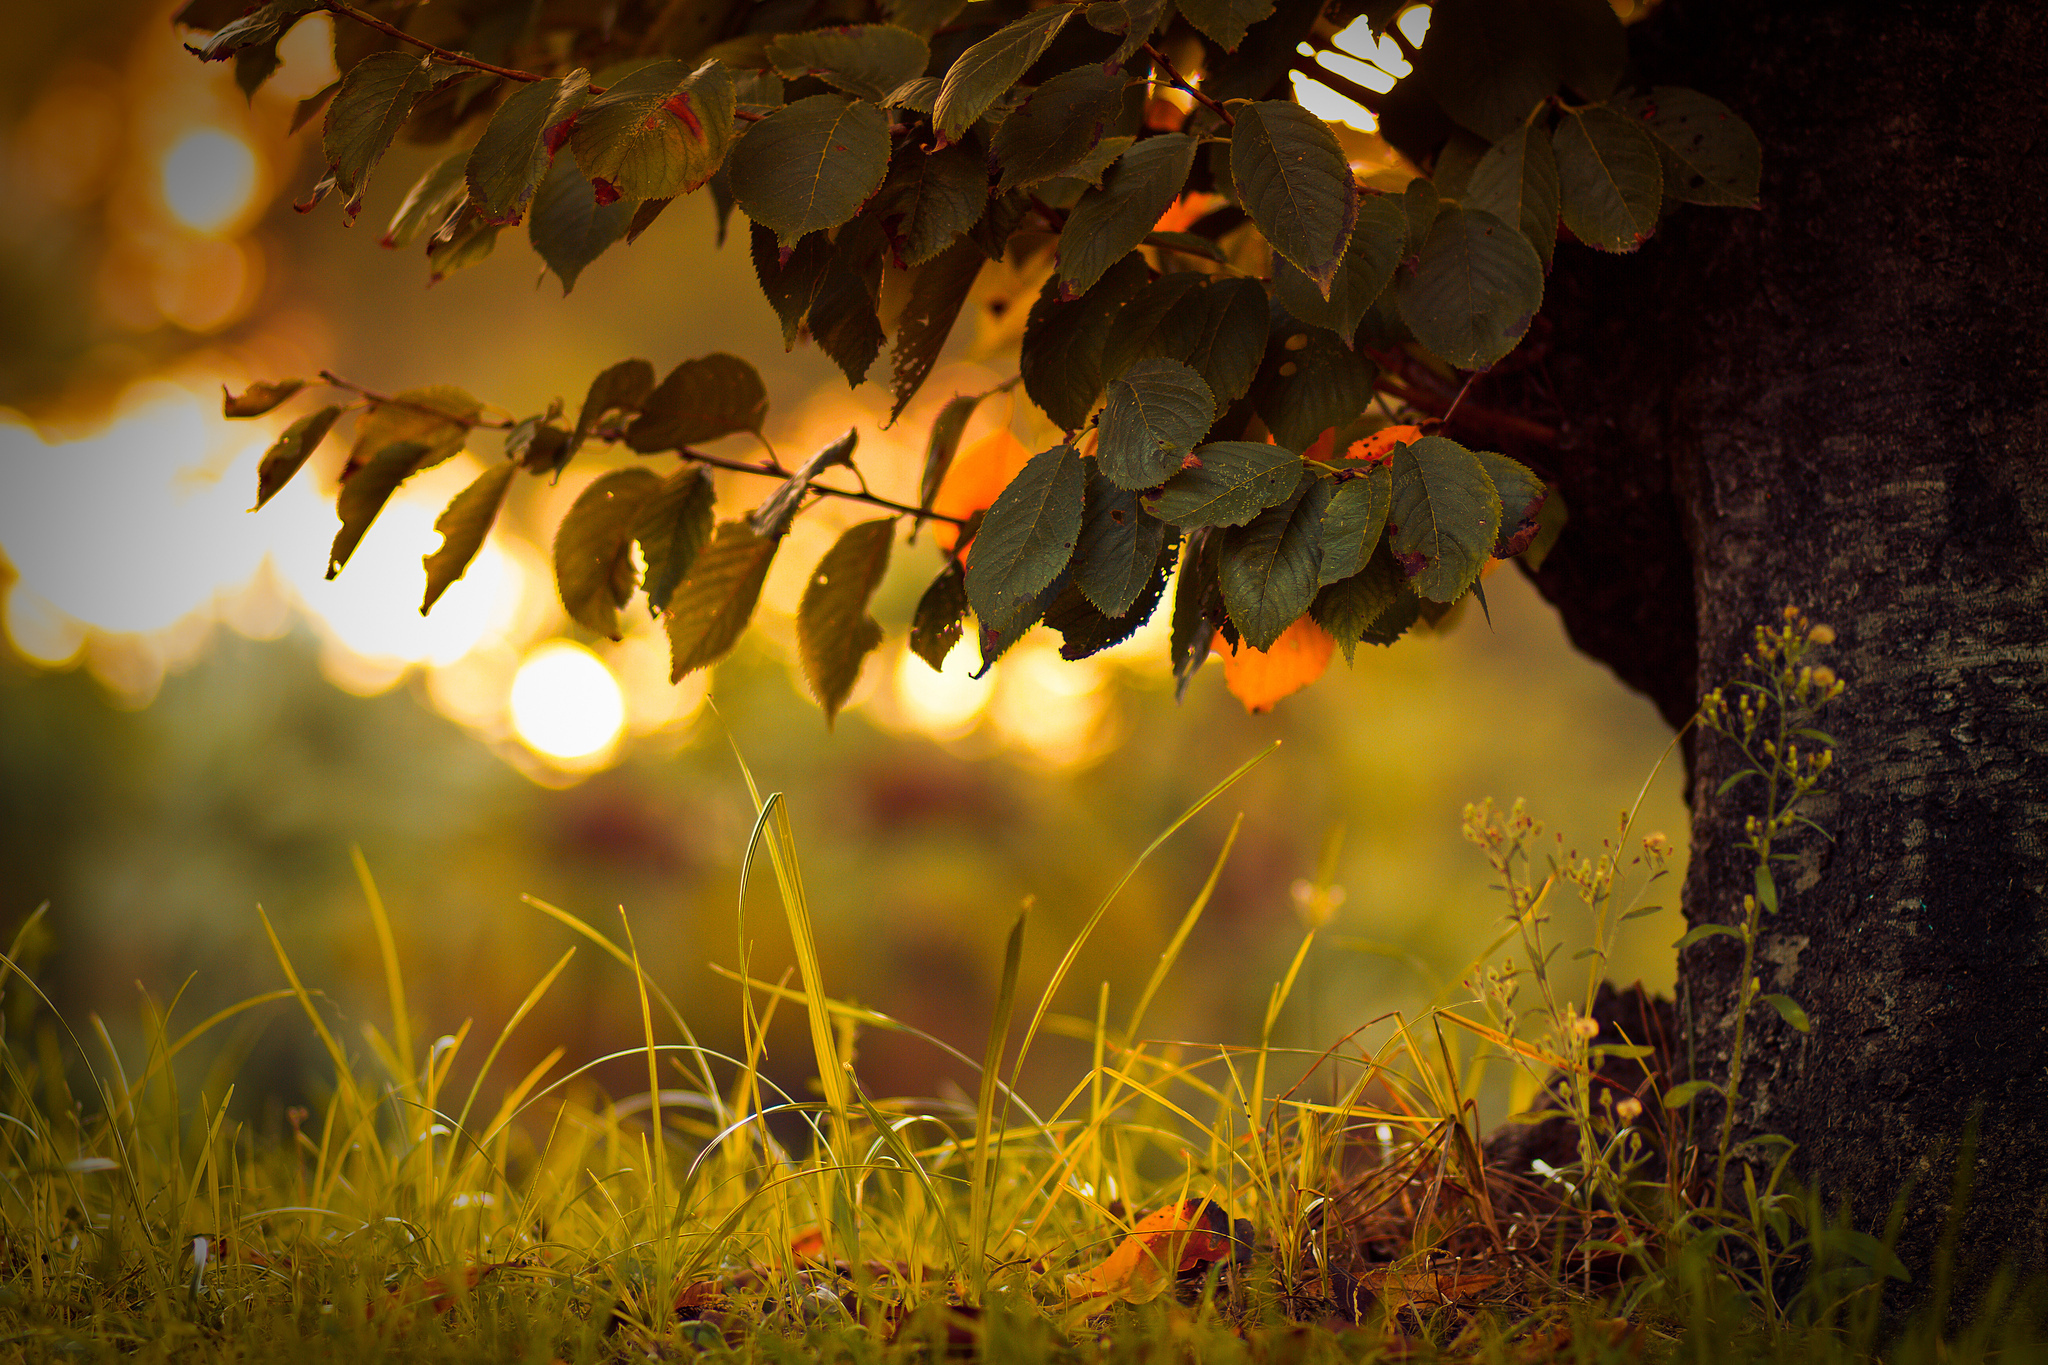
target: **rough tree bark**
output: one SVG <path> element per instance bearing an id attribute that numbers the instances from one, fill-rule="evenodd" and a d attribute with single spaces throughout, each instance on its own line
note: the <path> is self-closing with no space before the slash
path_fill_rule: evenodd
<path id="1" fill-rule="evenodd" d="M 1804 1037 L 1760 1009 L 1745 1078 L 1746 1126 L 1797 1140 L 1797 1169 L 1873 1228 L 1910 1183 L 1904 1252 L 1924 1266 L 1944 1224 L 1965 1118 L 1982 1105 L 1976 1184 L 1961 1247 L 2048 1269 L 2048 457 L 2048 9 L 2020 0 L 1976 4 L 1855 0 L 1669 0 L 1632 34 L 1640 74 L 1712 93 L 1753 123 L 1767 149 L 1761 212 L 1679 210 L 1637 257 L 1614 259 L 1561 247 L 1547 305 L 1560 344 L 1541 368 L 1497 381 L 1494 400 L 1598 419 L 1567 428 L 1556 450 L 1529 453 L 1561 480 L 1574 527 L 1536 578 L 1579 643 L 1682 722 L 1702 688 L 1732 676 L 1757 624 L 1795 603 L 1840 632 L 1830 660 L 1852 688 L 1827 718 L 1842 747 L 1819 818 L 1833 838 L 1805 837 L 1759 959 L 1766 989 L 1790 992 L 1814 1021 Z M 1733 766 L 1724 746 L 1706 739 L 1692 756 L 1693 852 L 1684 905 L 1690 922 L 1735 922 L 1752 873 L 1736 849 L 1754 793 L 1714 794 Z M 1739 951 L 1717 938 L 1681 962 L 1707 1076 L 1724 1074 Z"/>

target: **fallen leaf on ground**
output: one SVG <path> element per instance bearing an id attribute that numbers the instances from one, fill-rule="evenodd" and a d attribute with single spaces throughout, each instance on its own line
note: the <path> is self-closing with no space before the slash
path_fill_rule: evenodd
<path id="1" fill-rule="evenodd" d="M 1229 1218 L 1220 1207 L 1204 1199 L 1192 1199 L 1160 1209 L 1141 1219 L 1103 1262 L 1086 1271 L 1068 1275 L 1064 1281 L 1069 1298 L 1109 1295 L 1131 1302 L 1145 1302 L 1157 1296 L 1176 1273 L 1230 1257 L 1232 1249 Z"/>

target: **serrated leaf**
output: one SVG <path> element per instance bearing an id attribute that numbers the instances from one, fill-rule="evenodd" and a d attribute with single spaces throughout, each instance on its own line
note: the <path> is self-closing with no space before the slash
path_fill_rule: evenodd
<path id="1" fill-rule="evenodd" d="M 545 139 L 547 132 L 578 113 L 588 96 L 589 72 L 581 70 L 520 86 L 494 114 L 464 164 L 468 194 L 488 221 L 508 223 L 517 221 L 549 167 L 550 152 Z"/>
<path id="2" fill-rule="evenodd" d="M 1386 465 L 1376 465 L 1337 484 L 1323 513 L 1321 537 L 1322 555 L 1318 571 L 1318 585 L 1328 585 L 1350 578 L 1365 568 L 1379 542 L 1391 503 L 1392 476 Z"/>
<path id="3" fill-rule="evenodd" d="M 815 453 L 796 468 L 787 479 L 754 511 L 749 520 L 756 534 L 768 538 L 779 538 L 785 531 L 814 479 L 826 469 L 842 465 L 850 467 L 858 439 L 858 428 L 849 428 L 847 432 Z"/>
<path id="4" fill-rule="evenodd" d="M 237 395 L 223 386 L 223 415 L 231 419 L 261 416 L 277 408 L 304 388 L 305 380 L 293 378 L 280 381 L 259 381 L 251 384 Z"/>
<path id="5" fill-rule="evenodd" d="M 631 415 L 639 412 L 655 386 L 655 373 L 650 362 L 636 358 L 618 362 L 603 371 L 593 379 L 580 410 L 575 427 L 562 457 L 565 461 L 576 452 L 607 414 L 617 412 Z"/>
<path id="6" fill-rule="evenodd" d="M 972 242 L 961 240 L 916 271 L 909 288 L 909 298 L 898 318 L 892 358 L 890 423 L 895 421 L 920 389 L 936 363 L 986 259 Z"/>
<path id="7" fill-rule="evenodd" d="M 1791 996 L 1781 993 L 1773 993 L 1762 996 L 1763 1000 L 1771 1006 L 1787 1024 L 1802 1033 L 1811 1033 L 1811 1021 L 1803 1009 Z"/>
<path id="8" fill-rule="evenodd" d="M 342 525 L 331 545 L 326 577 L 331 580 L 340 572 L 396 488 L 418 469 L 429 448 L 421 442 L 400 440 L 381 447 L 343 480 L 335 508 Z"/>
<path id="9" fill-rule="evenodd" d="M 1139 50 L 1169 15 L 1169 0 L 1098 0 L 1086 7 L 1085 17 L 1089 25 L 1103 32 L 1121 35 L 1123 40 L 1112 55 L 1104 59 L 1104 66 L 1119 67 Z"/>
<path id="10" fill-rule="evenodd" d="M 600 194 L 629 200 L 664 199 L 694 191 L 719 170 L 732 143 L 735 99 L 731 75 L 721 63 L 709 60 L 692 72 L 683 61 L 656 62 L 634 70 L 588 102 L 574 118 L 569 144 L 582 174 L 603 189 Z"/>
<path id="11" fill-rule="evenodd" d="M 1121 113 L 1128 78 L 1118 71 L 1091 65 L 1054 76 L 1036 88 L 1006 116 L 993 137 L 991 152 L 1002 171 L 997 190 L 1003 192 L 1067 174 L 1091 153 Z"/>
<path id="12" fill-rule="evenodd" d="M 259 462 L 257 500 L 251 511 L 260 509 L 293 477 L 317 448 L 343 410 L 339 405 L 331 405 L 297 419 L 278 437 Z"/>
<path id="13" fill-rule="evenodd" d="M 793 348 L 803 319 L 810 308 L 833 257 L 834 246 L 826 234 L 814 234 L 800 241 L 786 252 L 779 250 L 773 232 L 758 223 L 750 225 L 750 251 L 757 278 L 764 294 L 782 322 L 786 348 Z"/>
<path id="14" fill-rule="evenodd" d="M 1320 295 L 1326 299 L 1353 232 L 1357 209 L 1356 187 L 1345 154 L 1326 123 L 1293 101 L 1262 101 L 1238 107 L 1230 141 L 1231 175 L 1236 195 L 1275 252 L 1315 283 Z"/>
<path id="15" fill-rule="evenodd" d="M 758 536 L 746 519 L 720 524 L 672 595 L 665 622 L 671 648 L 671 682 L 679 682 L 687 673 L 716 663 L 730 651 L 749 623 L 767 573 L 782 538 Z"/>
<path id="16" fill-rule="evenodd" d="M 746 361 L 721 351 L 680 363 L 639 404 L 639 415 L 624 432 L 625 444 L 642 454 L 678 449 L 741 431 L 760 432 L 767 409 L 767 393 L 756 369 Z"/>
<path id="17" fill-rule="evenodd" d="M 933 113 L 934 127 L 946 142 L 958 141 L 1037 61 L 1075 10 L 1072 5 L 1056 4 L 1024 15 L 963 52 L 946 71 Z"/>
<path id="18" fill-rule="evenodd" d="M 1633 110 L 1657 141 L 1663 158 L 1665 190 L 1674 199 L 1693 204 L 1754 208 L 1760 195 L 1761 146 L 1753 130 L 1723 104 L 1697 91 L 1676 87 L 1655 87 Z"/>
<path id="19" fill-rule="evenodd" d="M 1490 143 L 1505 135 L 1537 105 L 1554 94 L 1563 78 L 1556 14 L 1547 4 L 1529 0 L 1501 3 L 1496 0 L 1436 0 L 1416 67 L 1424 88 L 1446 114 Z"/>
<path id="20" fill-rule="evenodd" d="M 1183 699 L 1189 683 L 1208 657 L 1218 628 L 1227 619 L 1217 578 L 1217 569 L 1221 548 L 1221 533 L 1203 526 L 1193 531 L 1183 540 L 1170 631 L 1170 659 L 1176 680 L 1176 703 Z"/>
<path id="21" fill-rule="evenodd" d="M 375 403 L 356 425 L 350 456 L 342 474 L 345 480 L 387 446 L 400 441 L 418 441 L 424 449 L 416 467 L 422 470 L 437 465 L 461 451 L 482 404 L 462 389 L 447 385 L 432 385 L 393 394 L 391 403 Z"/>
<path id="22" fill-rule="evenodd" d="M 863 24 L 781 34 L 768 43 L 765 55 L 782 76 L 792 80 L 812 75 L 848 94 L 881 103 L 906 82 L 922 75 L 931 56 L 924 38 L 906 28 L 890 24 Z"/>
<path id="23" fill-rule="evenodd" d="M 1559 177 L 1561 212 L 1566 226 L 1586 244 L 1608 252 L 1633 252 L 1653 233 L 1661 210 L 1664 175 L 1655 140 L 1641 125 L 1604 106 L 1566 112 L 1552 136 Z"/>
<path id="24" fill-rule="evenodd" d="M 935 107 L 943 83 L 939 77 L 921 76 L 904 82 L 894 90 L 881 102 L 885 108 L 904 108 L 916 113 L 930 114 Z"/>
<path id="25" fill-rule="evenodd" d="M 1073 561 L 1075 588 L 1107 619 L 1121 618 L 1131 610 L 1162 563 L 1162 557 L 1173 535 L 1168 527 L 1142 509 L 1135 494 L 1119 487 L 1096 470 L 1087 474 L 1083 522 Z"/>
<path id="26" fill-rule="evenodd" d="M 1358 196 L 1355 226 L 1326 299 L 1317 284 L 1282 257 L 1273 259 L 1273 275 L 1276 293 L 1284 307 L 1299 320 L 1330 330 L 1347 343 L 1352 340 L 1363 317 L 1386 288 L 1404 254 L 1408 222 L 1400 197 L 1367 192 Z"/>
<path id="27" fill-rule="evenodd" d="M 592 186 L 579 172 L 572 157 L 558 156 L 536 190 L 528 219 L 529 240 L 546 265 L 562 282 L 565 296 L 586 267 L 623 236 L 637 208 L 636 202 L 624 199 L 599 205 Z"/>
<path id="28" fill-rule="evenodd" d="M 1052 582 L 1032 598 L 1020 603 L 1007 620 L 992 625 L 986 620 L 977 618 L 977 640 L 980 656 L 979 666 L 971 677 L 978 679 L 985 675 L 998 659 L 1028 633 L 1032 626 L 1040 622 L 1071 585 L 1070 568 L 1061 571 Z"/>
<path id="29" fill-rule="evenodd" d="M 274 0 L 221 23 L 206 42 L 195 48 L 187 47 L 204 62 L 226 60 L 245 50 L 274 45 L 301 16 L 319 7 L 313 0 Z M 194 14 L 189 7 L 177 17 L 177 22 L 198 28 L 212 27 L 212 23 L 200 21 L 211 17 Z M 236 4 L 231 9 L 238 12 L 244 5 Z"/>
<path id="30" fill-rule="evenodd" d="M 501 228 L 497 225 L 486 223 L 475 209 L 465 201 L 429 240 L 426 253 L 431 267 L 428 284 L 435 284 L 455 272 L 489 257 Z"/>
<path id="31" fill-rule="evenodd" d="M 965 147 L 953 146 L 929 154 L 908 140 L 899 147 L 884 196 L 896 191 L 894 201 L 886 216 L 897 218 L 903 263 L 913 266 L 925 263 L 955 243 L 980 220 L 988 204 L 990 190 L 985 160 Z"/>
<path id="32" fill-rule="evenodd" d="M 1350 663 L 1359 642 L 1389 644 L 1416 618 L 1418 602 L 1398 565 L 1382 540 L 1358 573 L 1321 587 L 1310 609 L 1310 615 L 1332 635 Z"/>
<path id="33" fill-rule="evenodd" d="M 1330 499 L 1330 485 L 1320 480 L 1305 477 L 1290 498 L 1224 535 L 1218 577 L 1226 610 L 1246 642 L 1260 651 L 1269 650 L 1282 633 L 1307 611 L 1317 595 L 1322 517 Z"/>
<path id="34" fill-rule="evenodd" d="M 1059 426 L 1071 432 L 1080 429 L 1102 388 L 1104 347 L 1119 309 L 1145 285 L 1150 270 L 1135 252 L 1117 263 L 1079 299 L 1063 300 L 1058 279 L 1049 280 L 1031 309 L 1024 332 L 1019 363 L 1026 394 Z"/>
<path id="35" fill-rule="evenodd" d="M 1069 581 L 1044 613 L 1045 624 L 1061 634 L 1060 658 L 1071 661 L 1082 659 L 1127 640 L 1151 618 L 1162 600 L 1171 564 L 1167 559 L 1156 560 L 1149 575 L 1141 582 L 1138 595 L 1121 614 L 1106 614 L 1080 590 L 1077 580 Z"/>
<path id="36" fill-rule="evenodd" d="M 573 620 L 614 641 L 622 638 L 616 611 L 627 603 L 636 585 L 636 573 L 630 553 L 635 521 L 644 505 L 661 486 L 661 478 L 645 468 L 633 467 L 606 472 L 581 493 L 559 525 L 553 544 L 553 559 L 560 600 Z"/>
<path id="37" fill-rule="evenodd" d="M 1216 242 L 1189 232 L 1165 232 L 1155 231 L 1148 234 L 1143 245 L 1219 263 L 1227 263 L 1228 256 Z"/>
<path id="38" fill-rule="evenodd" d="M 1193 137 L 1172 132 L 1138 142 L 1109 169 L 1100 188 L 1087 191 L 1069 214 L 1059 239 L 1059 276 L 1073 292 L 1087 290 L 1113 265 L 1137 247 L 1185 188 L 1197 145 Z"/>
<path id="39" fill-rule="evenodd" d="M 1681 951 L 1713 937 L 1728 937 L 1741 941 L 1742 935 L 1738 930 L 1726 925 L 1707 923 L 1693 927 L 1672 945 L 1675 951 Z"/>
<path id="40" fill-rule="evenodd" d="M 1227 52 L 1233 52 L 1241 45 L 1248 30 L 1274 13 L 1274 0 L 1179 0 L 1177 9 L 1192 25 Z"/>
<path id="41" fill-rule="evenodd" d="M 1495 558 L 1509 558 L 1529 548 L 1538 533 L 1540 511 L 1546 496 L 1546 485 L 1527 467 L 1509 457 L 1490 451 L 1475 451 L 1477 456 L 1500 497 L 1502 508 L 1501 523 L 1492 553 Z"/>
<path id="42" fill-rule="evenodd" d="M 1395 294 L 1401 317 L 1419 342 L 1449 364 L 1466 369 L 1484 369 L 1508 354 L 1525 334 L 1542 301 L 1544 276 L 1541 260 L 1524 235 L 1493 215 L 1477 210 L 1449 208 L 1436 217 L 1413 264 L 1396 273 Z"/>
<path id="43" fill-rule="evenodd" d="M 1546 271 L 1550 269 L 1557 235 L 1560 207 L 1559 171 L 1550 140 L 1537 120 L 1531 119 L 1491 145 L 1474 168 L 1463 200 L 1468 207 L 1488 212 L 1503 221 L 1517 226 L 1536 250 Z"/>
<path id="44" fill-rule="evenodd" d="M 882 626 L 868 613 L 868 604 L 888 568 L 895 518 L 883 518 L 854 526 L 842 534 L 814 571 L 801 599 L 796 624 L 800 661 L 814 695 L 824 709 L 829 727 L 857 682 L 862 662 L 883 640 Z"/>
<path id="45" fill-rule="evenodd" d="M 887 239 L 878 223 L 864 214 L 840 232 L 819 278 L 807 320 L 812 339 L 837 364 L 853 387 L 862 383 L 885 340 L 879 309 Z"/>
<path id="46" fill-rule="evenodd" d="M 928 38 L 955 19 L 965 6 L 968 0 L 889 0 L 885 7 L 887 15 L 892 22 Z"/>
<path id="47" fill-rule="evenodd" d="M 770 228 L 785 247 L 811 232 L 846 224 L 884 181 L 890 160 L 889 119 L 876 104 L 827 93 L 796 101 L 751 126 L 732 151 L 728 174 L 735 200 L 751 219 Z"/>
<path id="48" fill-rule="evenodd" d="M 1323 431 L 1353 423 L 1371 402 L 1377 368 L 1332 332 L 1283 319 L 1286 325 L 1276 328 L 1251 392 L 1256 411 L 1282 445 L 1305 451 Z"/>
<path id="49" fill-rule="evenodd" d="M 362 195 L 370 175 L 416 103 L 447 70 L 409 50 L 374 53 L 348 69 L 327 111 L 323 128 L 323 143 L 335 185 L 348 198 L 344 214 L 351 221 L 360 212 Z"/>
<path id="50" fill-rule="evenodd" d="M 973 543 L 966 581 L 969 599 L 984 630 L 1007 642 L 1019 633 L 1020 616 L 1071 562 L 1078 541 L 1084 510 L 1085 475 L 1080 455 L 1071 445 L 1061 444 L 1035 455 L 993 502 Z"/>
<path id="51" fill-rule="evenodd" d="M 647 498 L 634 518 L 631 537 L 639 544 L 646 568 L 644 586 L 651 616 L 665 609 L 713 530 L 715 490 L 708 476 L 701 469 L 687 466 L 669 475 Z"/>
<path id="52" fill-rule="evenodd" d="M 941 671 L 945 660 L 961 637 L 968 604 L 963 566 L 957 561 L 950 561 L 923 593 L 914 612 L 909 641 L 910 649 L 935 671 Z"/>
<path id="53" fill-rule="evenodd" d="M 456 581 L 461 578 L 483 544 L 518 466 L 508 461 L 492 465 L 450 502 L 434 523 L 434 530 L 443 536 L 442 545 L 423 559 L 427 582 L 420 613 L 426 616 L 440 596 Z"/>
<path id="54" fill-rule="evenodd" d="M 1218 441 L 1195 449 L 1191 464 L 1168 481 L 1158 494 L 1145 501 L 1146 510 L 1166 523 L 1189 529 L 1206 526 L 1241 526 L 1263 511 L 1292 497 L 1303 470 L 1300 457 L 1286 447 L 1251 441 Z"/>
<path id="55" fill-rule="evenodd" d="M 1103 374 L 1116 376 L 1141 357 L 1162 356 L 1183 361 L 1200 374 L 1211 391 L 1220 412 L 1248 392 L 1269 338 L 1269 308 L 1266 294 L 1256 281 L 1240 278 L 1205 280 L 1200 276 L 1168 275 L 1150 286 L 1116 317 L 1103 348 Z M 1193 284 L 1169 283 L 1193 279 Z"/>
<path id="56" fill-rule="evenodd" d="M 1500 521 L 1500 499 L 1475 454 L 1442 436 L 1429 436 L 1396 449 L 1391 468 L 1392 482 L 1388 520 L 1388 543 L 1416 592 L 1430 601 L 1449 604 L 1474 584 L 1494 545 Z"/>
<path id="57" fill-rule="evenodd" d="M 969 395 L 957 395 L 947 401 L 935 418 L 929 433 L 920 481 L 919 504 L 920 510 L 930 510 L 950 468 L 967 425 L 978 405 L 988 393 Z"/>
<path id="58" fill-rule="evenodd" d="M 412 187 L 396 212 L 379 244 L 388 248 L 407 248 L 423 234 L 438 233 L 465 203 L 468 192 L 464 177 L 465 154 L 458 151 L 445 157 L 423 175 Z"/>
<path id="59" fill-rule="evenodd" d="M 1215 421 L 1215 399 L 1201 377 L 1181 361 L 1155 357 L 1139 360 L 1106 385 L 1106 402 L 1100 421 L 1096 457 L 1104 475 L 1120 488 L 1135 490 L 1156 487 L 1174 473 Z"/>

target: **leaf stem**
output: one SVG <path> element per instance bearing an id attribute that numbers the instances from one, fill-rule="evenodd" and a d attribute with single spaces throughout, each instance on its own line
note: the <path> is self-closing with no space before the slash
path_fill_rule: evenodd
<path id="1" fill-rule="evenodd" d="M 516 424 L 513 420 L 490 421 L 479 418 L 466 419 L 449 412 L 399 397 L 382 393 L 345 379 L 324 368 L 319 373 L 320 380 L 331 386 L 354 392 L 373 405 L 394 407 L 419 413 L 462 426 L 466 429 L 484 428 L 510 431 Z"/>
<path id="2" fill-rule="evenodd" d="M 966 526 L 966 519 L 900 503 L 863 490 L 847 490 L 814 482 L 808 486 L 818 493 L 875 506 L 901 515 L 947 522 L 956 526 Z M 759 464 L 706 454 L 685 446 L 676 452 L 684 457 L 715 468 L 769 478 L 788 479 L 792 473 L 775 461 L 767 461 Z"/>
<path id="3" fill-rule="evenodd" d="M 1189 95 L 1205 108 L 1222 120 L 1225 125 L 1234 128 L 1235 119 L 1224 106 L 1205 94 L 1189 81 L 1181 76 L 1169 58 L 1152 43 L 1148 42 L 1143 45 L 1143 49 L 1166 75 L 1171 84 Z"/>

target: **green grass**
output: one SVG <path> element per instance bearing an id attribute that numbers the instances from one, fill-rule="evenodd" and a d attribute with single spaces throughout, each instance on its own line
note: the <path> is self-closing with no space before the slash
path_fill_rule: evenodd
<path id="1" fill-rule="evenodd" d="M 11 1360 L 596 1361 L 660 1359 L 1098 1361 L 1863 1361 L 1954 1361 L 2045 1359 L 2037 1307 L 2002 1280 L 1966 1325 L 1885 1324 L 1878 1291 L 1892 1265 L 1882 1240 L 1835 1227 L 1776 1171 L 1727 1209 L 1703 1201 L 1683 1162 L 1653 1177 L 1645 1137 L 1682 1125 L 1683 1107 L 1623 1115 L 1590 1076 L 1615 1051 L 1581 1025 L 1595 999 L 1552 978 L 1542 933 L 1555 908 L 1575 901 L 1597 926 L 1588 983 L 1661 855 L 1622 829 L 1594 855 L 1543 855 L 1542 829 L 1520 812 L 1471 811 L 1467 830 L 1500 872 L 1521 971 L 1482 955 L 1469 999 L 1339 1040 L 1317 1057 L 1274 1046 L 1274 1029 L 1316 935 L 1273 989 L 1256 1044 L 1205 1045 L 1148 1038 L 1144 1022 L 1214 892 L 1236 828 L 1127 1013 L 1100 995 L 1090 1019 L 1051 1008 L 1127 872 L 1042 984 L 1018 979 L 1024 916 L 1010 935 L 999 1004 L 979 1063 L 930 1038 L 980 1075 L 973 1107 L 872 1096 L 845 1060 L 862 1030 L 918 1031 L 832 996 L 815 949 L 798 855 L 780 795 L 758 793 L 747 864 L 766 860 L 798 967 L 793 979 L 745 981 L 740 1055 L 709 1052 L 638 957 L 630 921 L 605 926 L 530 900 L 579 938 L 486 1042 L 469 1028 L 422 1048 L 389 922 L 367 868 L 357 863 L 384 972 L 389 1024 L 345 1043 L 266 917 L 262 922 L 286 985 L 184 1028 L 175 1001 L 145 1009 L 142 1047 L 124 1056 L 98 1018 L 74 1032 L 34 986 L 31 960 L 48 935 L 32 920 L 8 951 L 0 1115 L 0 1342 Z M 238 1116 L 252 1107 L 218 1066 L 191 1090 L 197 1052 L 244 1010 L 294 1004 L 329 1056 L 326 1099 L 271 1141 Z M 639 995 L 639 1046 L 562 1071 L 559 1049 L 522 1077 L 498 1076 L 496 1059 L 577 950 L 603 953 Z M 1580 1157 L 1544 1185 L 1487 1168 L 1475 1096 L 1488 1069 L 1507 1066 L 1524 1105 L 1547 1083 L 1581 1123 Z M 1237 1223 L 1184 1275 L 1141 1259 L 1115 1295 L 1077 1296 L 1068 1278 L 1102 1263 L 1147 1210 L 1207 1199 Z M 1085 1039 L 1094 1062 L 1051 1107 L 1034 1108 L 1014 1088 L 1034 1042 L 1048 1032 Z M 771 1020 L 801 1010 L 816 1059 L 817 1094 L 785 1094 L 759 1067 Z M 612 1103 L 589 1083 L 590 1068 L 622 1056 L 644 1059 L 646 1091 Z M 1137 864 L 1245 772 L 1247 763 L 1159 836 Z M 1185 1234 L 1155 1244 L 1170 1264 L 1199 1245 Z"/>

